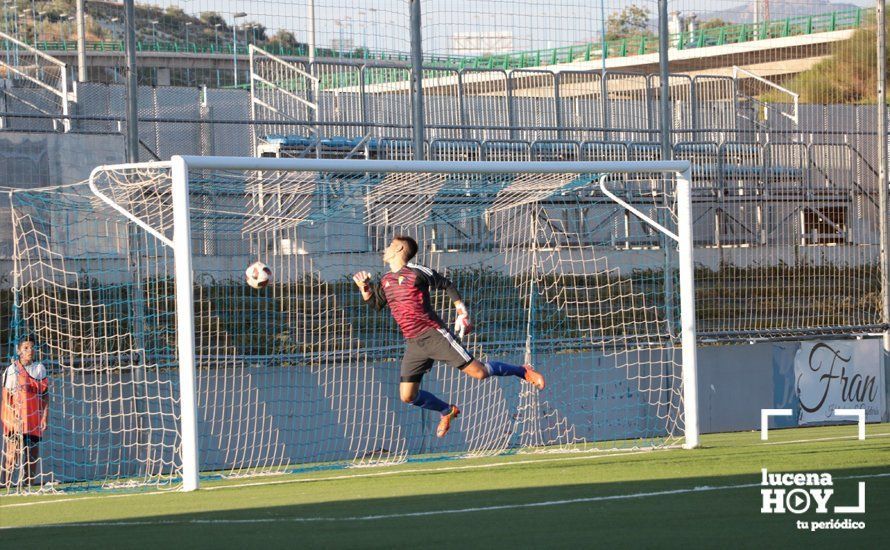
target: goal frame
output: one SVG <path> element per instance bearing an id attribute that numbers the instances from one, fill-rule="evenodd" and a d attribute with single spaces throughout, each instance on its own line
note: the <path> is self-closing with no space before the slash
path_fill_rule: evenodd
<path id="1" fill-rule="evenodd" d="M 98 198 L 159 239 L 173 250 L 174 267 L 180 395 L 182 491 L 193 491 L 199 488 L 199 470 L 195 357 L 195 330 L 191 230 L 190 223 L 189 170 L 289 171 L 355 173 L 449 173 L 453 174 L 556 173 L 592 173 L 601 175 L 599 187 L 605 195 L 663 235 L 678 243 L 682 373 L 684 416 L 684 448 L 693 449 L 699 446 L 699 431 L 697 385 L 697 352 L 695 320 L 693 240 L 691 189 L 692 168 L 690 161 L 570 161 L 566 162 L 422 161 L 263 158 L 258 157 L 173 156 L 169 161 L 98 166 L 91 173 L 89 184 L 91 190 Z M 95 184 L 95 178 L 100 172 L 135 168 L 164 168 L 170 170 L 174 227 L 172 240 L 159 233 L 105 195 Z M 608 175 L 620 173 L 658 173 L 675 175 L 678 231 L 674 234 L 608 190 L 606 184 Z"/>

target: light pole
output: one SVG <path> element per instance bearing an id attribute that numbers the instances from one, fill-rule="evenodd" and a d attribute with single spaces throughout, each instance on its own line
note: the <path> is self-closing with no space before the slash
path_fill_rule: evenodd
<path id="1" fill-rule="evenodd" d="M 32 19 L 32 32 L 35 50 L 37 47 L 37 43 L 38 39 L 37 32 L 37 17 L 36 0 L 31 0 L 31 7 L 30 11 Z"/>
<path id="2" fill-rule="evenodd" d="M 308 12 L 309 29 L 308 54 L 308 58 L 311 68 L 315 60 L 316 38 L 316 30 L 315 11 L 314 0 L 309 0 L 307 8 Z"/>
<path id="3" fill-rule="evenodd" d="M 247 13 L 243 12 L 238 12 L 233 15 L 233 49 L 234 71 L 234 86 L 238 87 L 238 65 L 237 42 L 237 19 L 242 18 L 247 16 Z"/>
<path id="4" fill-rule="evenodd" d="M 156 30 L 157 24 L 160 22 L 157 20 L 151 20 L 150 22 L 152 26 L 153 32 L 153 39 L 155 46 L 156 50 L 159 50 L 158 41 Z"/>
<path id="5" fill-rule="evenodd" d="M 117 25 L 116 25 L 120 20 L 120 18 L 118 17 L 112 17 L 108 20 L 115 24 L 115 28 Z M 124 26 L 124 31 L 122 34 L 126 35 L 126 29 Z M 112 31 L 112 37 L 114 37 L 114 33 Z"/>
<path id="6" fill-rule="evenodd" d="M 44 11 L 37 11 L 34 16 L 35 34 L 35 45 L 34 43 L 35 50 L 39 50 L 39 42 L 42 35 L 41 28 L 41 22 L 44 15 L 48 12 Z M 38 67 L 42 78 L 43 75 L 43 71 L 39 62 L 35 62 L 35 66 Z"/>
<path id="7" fill-rule="evenodd" d="M 338 59 L 342 59 L 343 53 L 343 29 L 345 25 L 350 25 L 350 34 L 351 32 L 351 16 L 347 16 L 342 19 L 335 20 L 335 24 L 338 29 L 338 44 L 337 48 L 338 52 Z"/>
<path id="8" fill-rule="evenodd" d="M 368 28 L 367 22 L 363 22 L 359 26 L 361 32 L 361 36 L 362 44 L 360 48 L 364 57 L 368 57 L 368 49 L 366 41 L 365 43 L 365 38 L 367 35 L 367 26 Z"/>
<path id="9" fill-rule="evenodd" d="M 44 17 L 48 12 L 46 11 L 38 11 L 35 20 L 35 28 L 36 42 L 40 42 L 39 41 L 42 35 L 41 23 Z"/>
<path id="10" fill-rule="evenodd" d="M 14 11 L 14 24 L 15 38 L 21 41 L 27 41 L 27 37 L 25 35 L 23 30 L 24 22 L 24 12 L 20 13 L 18 11 Z M 20 48 L 16 45 L 15 52 L 15 58 L 16 64 L 20 64 Z M 13 10 L 16 10 L 16 6 L 13 2 Z"/>
<path id="11" fill-rule="evenodd" d="M 354 27 L 352 19 L 351 21 L 350 19 L 349 30 L 350 49 L 353 54 L 356 48 L 355 42 Z"/>
<path id="12" fill-rule="evenodd" d="M 34 61 L 35 66 L 39 66 L 39 60 L 38 56 L 36 52 L 37 48 L 37 36 L 36 11 L 33 7 L 34 0 L 32 0 L 32 10 L 23 10 L 21 15 L 30 15 L 32 22 L 32 35 L 31 39 L 35 50 Z"/>
<path id="13" fill-rule="evenodd" d="M 245 33 L 245 45 L 250 45 L 252 37 L 252 43 L 257 43 L 256 33 L 256 29 L 257 23 L 245 23 L 244 27 Z"/>
<path id="14" fill-rule="evenodd" d="M 4 9 L 3 18 L 4 16 L 4 33 L 9 35 L 9 11 Z M 6 61 L 7 65 L 10 65 L 10 46 L 5 48 Z M 6 2 L 4 2 L 4 6 L 7 6 L 9 4 Z"/>
<path id="15" fill-rule="evenodd" d="M 26 26 L 26 22 L 30 13 L 26 8 L 20 12 L 18 19 L 18 23 L 20 38 L 23 42 L 27 42 L 29 40 L 27 27 Z"/>
<path id="16" fill-rule="evenodd" d="M 370 22 L 372 30 L 372 47 L 374 50 L 374 54 L 375 56 L 378 49 L 379 49 L 378 38 L 378 30 L 376 26 L 377 24 L 376 18 L 378 9 L 374 8 L 369 8 L 370 14 Z"/>
<path id="17" fill-rule="evenodd" d="M 21 40 L 20 34 L 20 29 L 21 25 L 20 21 L 21 15 L 17 10 L 17 7 L 14 2 L 10 2 L 11 7 L 13 15 L 13 35 L 17 40 Z"/>
<path id="18" fill-rule="evenodd" d="M 24 27 L 24 22 L 25 20 L 31 12 L 26 9 L 21 11 L 19 22 L 19 27 Z M 22 35 L 23 41 L 26 42 L 29 40 L 27 33 L 27 29 L 20 28 Z M 31 40 L 34 40 L 33 30 L 32 28 L 32 33 Z"/>
<path id="19" fill-rule="evenodd" d="M 475 24 L 475 49 L 478 50 L 474 52 L 473 55 L 480 56 L 484 55 L 484 41 L 482 36 L 481 23 L 481 16 L 477 14 L 473 16 Z"/>
<path id="20" fill-rule="evenodd" d="M 19 14 L 13 1 L 9 1 L 12 8 L 13 20 L 13 35 L 17 40 L 21 39 L 19 35 L 20 24 L 19 21 Z M 16 44 L 14 51 L 14 57 L 16 65 L 20 64 L 19 63 L 19 48 Z"/>
<path id="21" fill-rule="evenodd" d="M 338 29 L 338 41 L 337 46 L 338 54 L 338 60 L 342 60 L 342 45 L 343 35 L 342 31 L 343 23 L 339 20 L 335 22 Z"/>
<path id="22" fill-rule="evenodd" d="M 189 51 L 189 30 L 190 26 L 194 23 L 188 20 L 185 24 L 185 49 L 187 54 Z M 191 84 L 190 71 L 190 67 L 189 69 L 187 65 L 186 72 L 186 84 L 187 86 Z M 188 63 L 188 61 L 185 62 Z"/>
<path id="23" fill-rule="evenodd" d="M 19 21 L 19 14 L 13 1 L 9 1 L 12 8 L 13 16 L 13 35 L 15 38 L 20 40 L 19 31 L 20 24 Z M 19 63 L 19 48 L 16 44 L 14 51 L 14 57 L 16 65 L 20 64 Z"/>
<path id="24" fill-rule="evenodd" d="M 76 10 L 75 15 L 76 22 L 77 40 L 78 76 L 79 82 L 85 82 L 87 79 L 85 35 L 85 0 L 76 0 L 75 6 Z"/>
<path id="25" fill-rule="evenodd" d="M 218 29 L 222 24 L 217 22 L 214 26 L 214 34 L 215 52 L 219 54 L 219 44 Z M 217 87 L 220 87 L 220 69 L 217 67 L 216 72 Z"/>
<path id="26" fill-rule="evenodd" d="M 120 72 L 118 68 L 113 69 L 114 78 L 114 82 L 117 83 L 118 81 L 119 72 Z M 116 24 L 120 21 L 120 17 L 111 17 L 110 20 L 111 22 Z M 126 41 L 126 27 L 124 27 L 124 41 Z M 112 34 L 113 38 L 114 34 Z"/>

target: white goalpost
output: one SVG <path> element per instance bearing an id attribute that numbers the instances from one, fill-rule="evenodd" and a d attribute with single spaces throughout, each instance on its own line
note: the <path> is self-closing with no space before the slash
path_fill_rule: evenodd
<path id="1" fill-rule="evenodd" d="M 690 162 L 423 162 L 173 156 L 172 161 L 97 167 L 86 185 L 15 192 L 12 196 L 18 314 L 23 329 L 44 343 L 43 362 L 51 366 L 51 418 L 41 453 L 41 474 L 56 487 L 161 486 L 194 491 L 203 476 L 238 476 L 389 464 L 442 457 L 483 456 L 507 452 L 569 452 L 698 444 L 691 176 Z M 398 401 L 398 367 L 404 341 L 388 314 L 363 305 L 350 275 L 362 269 L 382 274 L 381 251 L 396 234 L 411 235 L 421 244 L 416 261 L 449 277 L 461 291 L 477 328 L 462 341 L 475 356 L 532 361 L 549 379 L 545 391 L 511 379 L 476 381 L 440 364 L 424 378 L 424 387 L 464 409 L 454 431 L 441 440 L 433 435 L 434 418 Z M 244 284 L 243 269 L 258 260 L 272 268 L 272 282 L 260 291 Z M 454 314 L 443 292 L 430 297 L 447 325 Z"/>

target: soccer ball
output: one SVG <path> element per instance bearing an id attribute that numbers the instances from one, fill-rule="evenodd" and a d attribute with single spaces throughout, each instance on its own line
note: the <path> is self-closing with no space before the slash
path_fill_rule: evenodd
<path id="1" fill-rule="evenodd" d="M 257 261 L 248 267 L 245 272 L 246 281 L 248 285 L 255 289 L 261 289 L 267 286 L 270 281 L 272 272 L 270 268 L 261 262 Z"/>

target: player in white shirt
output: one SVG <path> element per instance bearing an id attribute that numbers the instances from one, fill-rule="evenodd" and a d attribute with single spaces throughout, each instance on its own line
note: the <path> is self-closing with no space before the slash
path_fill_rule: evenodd
<path id="1" fill-rule="evenodd" d="M 19 482 L 30 486 L 34 481 L 34 476 L 39 455 L 39 443 L 46 429 L 49 399 L 47 374 L 44 366 L 40 362 L 34 363 L 34 341 L 27 338 L 19 342 L 16 358 L 2 374 L 2 401 L 0 405 L 0 419 L 2 423 L 5 449 L 3 467 L 0 471 L 0 484 L 7 486 L 11 483 L 17 460 L 23 467 L 23 478 Z"/>

